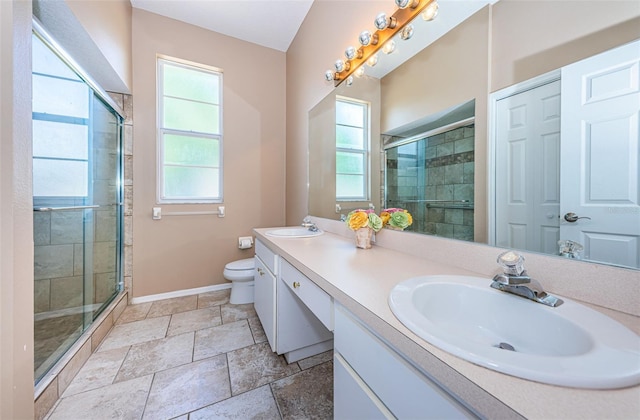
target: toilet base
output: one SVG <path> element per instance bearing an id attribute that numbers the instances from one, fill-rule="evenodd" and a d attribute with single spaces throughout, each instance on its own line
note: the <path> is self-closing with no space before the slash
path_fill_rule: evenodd
<path id="1" fill-rule="evenodd" d="M 254 281 L 244 281 L 240 282 L 233 282 L 232 285 L 230 297 L 230 304 L 245 304 L 254 303 Z"/>

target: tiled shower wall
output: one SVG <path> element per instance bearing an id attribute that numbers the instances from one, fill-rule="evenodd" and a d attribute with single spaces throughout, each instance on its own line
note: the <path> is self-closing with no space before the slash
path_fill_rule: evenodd
<path id="1" fill-rule="evenodd" d="M 95 240 L 93 258 L 94 276 L 94 294 L 95 302 L 103 302 L 112 294 L 115 283 L 115 264 L 116 238 L 112 228 L 115 216 L 115 209 L 93 210 L 93 219 L 85 224 L 82 211 L 50 212 L 34 212 L 34 249 L 36 264 L 34 268 L 34 292 L 35 314 L 82 306 L 83 302 L 83 231 L 90 228 Z M 123 234 L 124 252 L 124 278 L 126 290 L 130 290 L 132 278 L 132 195 L 133 184 L 132 161 L 133 134 L 132 95 L 110 94 L 125 112 L 123 147 L 125 156 L 124 175 L 124 230 Z M 100 161 L 96 163 L 95 199 L 100 204 L 102 194 L 113 194 L 116 187 L 115 179 L 101 179 Z M 86 204 L 82 201 L 62 199 L 55 202 L 49 199 L 46 206 L 74 206 Z M 94 133 L 94 144 L 99 148 L 101 142 L 114 140 Z M 112 164 L 107 160 L 117 158 L 112 154 L 104 153 L 104 163 L 106 165 Z M 34 208 L 44 204 L 35 199 Z"/>
<path id="2" fill-rule="evenodd" d="M 472 241 L 474 213 L 473 207 L 474 193 L 474 126 L 465 126 L 417 141 L 414 149 L 415 157 L 406 154 L 398 153 L 398 148 L 387 149 L 386 176 L 387 207 L 405 207 L 413 215 L 414 223 L 408 230 L 445 237 Z M 467 203 L 460 202 L 467 199 Z"/>

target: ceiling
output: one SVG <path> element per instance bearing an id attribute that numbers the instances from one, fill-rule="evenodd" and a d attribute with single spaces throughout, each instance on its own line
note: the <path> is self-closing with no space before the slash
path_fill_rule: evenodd
<path id="1" fill-rule="evenodd" d="M 168 17 L 249 42 L 284 52 L 288 49 L 311 7 L 314 0 L 130 0 L 133 7 Z M 368 69 L 367 74 L 380 79 L 405 61 L 439 38 L 487 4 L 495 3 L 499 0 L 439 0 L 440 8 L 438 18 L 429 23 L 419 18 L 413 21 L 418 36 L 413 37 L 411 42 L 402 42 L 393 54 L 380 61 L 376 67 Z"/>
<path id="2" fill-rule="evenodd" d="M 288 49 L 314 0 L 130 0 L 133 7 L 175 19 L 236 38 L 284 52 Z"/>

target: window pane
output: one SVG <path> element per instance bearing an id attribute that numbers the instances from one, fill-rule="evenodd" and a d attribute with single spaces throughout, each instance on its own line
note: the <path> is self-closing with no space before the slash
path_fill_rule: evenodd
<path id="1" fill-rule="evenodd" d="M 164 166 L 164 198 L 183 198 L 187 199 L 210 198 L 216 198 L 220 196 L 219 185 L 219 169 L 210 168 L 186 167 Z"/>
<path id="2" fill-rule="evenodd" d="M 190 131 L 212 134 L 220 134 L 219 119 L 219 107 L 216 105 L 212 105 L 200 103 L 179 99 L 164 97 L 164 116 L 163 127 L 177 130 Z"/>
<path id="3" fill-rule="evenodd" d="M 339 101 L 339 99 L 336 103 L 336 124 L 353 126 L 360 127 L 364 127 L 364 106 L 361 104 L 357 104 L 349 102 Z"/>
<path id="4" fill-rule="evenodd" d="M 71 197 L 76 196 L 83 197 L 88 195 L 88 163 L 85 161 L 72 161 L 33 158 L 33 195 L 46 197 L 57 196 Z"/>
<path id="5" fill-rule="evenodd" d="M 185 165 L 208 166 L 219 167 L 219 140 L 197 137 L 182 136 L 166 134 L 164 137 L 165 141 L 164 146 L 164 164 Z"/>
<path id="6" fill-rule="evenodd" d="M 164 64 L 164 95 L 205 102 L 215 104 L 219 104 L 219 79 L 217 75 L 203 72 L 198 70 L 185 68 L 168 64 Z"/>
<path id="7" fill-rule="evenodd" d="M 89 110 L 89 89 L 87 85 L 82 82 L 71 81 L 33 74 L 33 112 L 82 118 L 88 118 Z"/>
<path id="8" fill-rule="evenodd" d="M 361 154 L 354 154 L 346 152 L 336 152 L 336 170 L 337 174 L 364 174 L 364 156 Z"/>
<path id="9" fill-rule="evenodd" d="M 364 176 L 360 175 L 336 175 L 336 198 L 364 198 Z"/>
<path id="10" fill-rule="evenodd" d="M 364 130 L 361 128 L 357 128 L 337 125 L 336 128 L 336 146 L 339 148 L 345 148 L 363 150 L 364 148 Z"/>
<path id="11" fill-rule="evenodd" d="M 33 156 L 38 157 L 51 157 L 73 159 L 88 159 L 88 127 L 84 125 L 71 124 L 37 120 L 33 120 Z"/>

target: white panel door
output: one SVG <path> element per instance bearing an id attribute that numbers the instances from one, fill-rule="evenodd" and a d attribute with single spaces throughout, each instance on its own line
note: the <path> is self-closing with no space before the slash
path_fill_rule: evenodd
<path id="1" fill-rule="evenodd" d="M 496 138 L 496 221 L 496 246 L 555 254 L 558 252 L 560 195 L 559 187 L 560 159 L 560 82 L 556 81 L 497 101 Z"/>
<path id="2" fill-rule="evenodd" d="M 584 246 L 584 259 L 631 267 L 640 268 L 640 204 L 639 167 L 640 155 L 639 146 L 640 84 L 640 40 L 562 68 L 562 134 L 561 211 L 562 216 L 560 226 L 561 238 L 577 241 Z M 586 217 L 573 222 L 566 221 L 564 215 L 572 213 L 579 217 Z"/>

